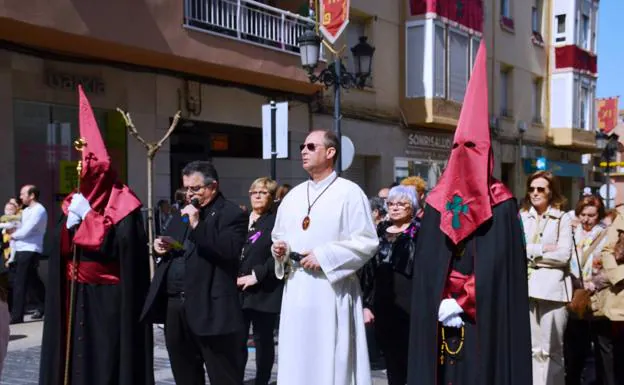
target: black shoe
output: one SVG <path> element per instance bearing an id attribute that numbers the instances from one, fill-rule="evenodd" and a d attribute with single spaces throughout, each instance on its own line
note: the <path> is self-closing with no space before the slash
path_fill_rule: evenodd
<path id="1" fill-rule="evenodd" d="M 23 319 L 11 319 L 10 323 L 11 325 L 16 324 L 20 324 L 24 322 Z"/>
<path id="2" fill-rule="evenodd" d="M 36 311 L 35 311 L 31 317 L 31 319 L 36 320 L 42 319 L 44 315 L 43 311 L 38 310 Z"/>

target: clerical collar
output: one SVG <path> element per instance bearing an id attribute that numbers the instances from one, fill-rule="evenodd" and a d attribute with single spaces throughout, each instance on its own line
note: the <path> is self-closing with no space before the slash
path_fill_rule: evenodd
<path id="1" fill-rule="evenodd" d="M 321 190 L 328 186 L 336 177 L 337 179 L 336 173 L 334 170 L 333 172 L 323 179 L 318 182 L 314 182 L 311 178 L 309 181 L 309 187 L 315 190 Z"/>

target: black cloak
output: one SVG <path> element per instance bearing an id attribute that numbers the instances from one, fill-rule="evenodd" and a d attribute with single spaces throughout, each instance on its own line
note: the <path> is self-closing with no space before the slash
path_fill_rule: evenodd
<path id="1" fill-rule="evenodd" d="M 153 362 L 153 341 L 152 326 L 138 321 L 150 282 L 148 244 L 139 208 L 110 228 L 99 252 L 79 252 L 79 261 L 119 262 L 120 276 L 119 285 L 97 285 L 77 283 L 74 319 L 70 385 L 154 385 Z M 66 278 L 65 261 L 61 254 L 60 233 L 67 220 L 63 216 L 56 228 L 54 243 L 50 249 L 44 325 L 42 343 L 39 385 L 62 385 L 65 371 L 66 338 L 69 283 Z"/>
<path id="2" fill-rule="evenodd" d="M 507 200 L 493 207 L 493 217 L 480 226 L 470 239 L 476 249 L 472 266 L 476 282 L 476 323 L 466 323 L 466 337 L 461 356 L 456 363 L 463 369 L 455 368 L 450 380 L 446 374 L 445 384 L 462 385 L 532 385 L 531 341 L 530 332 L 526 253 L 517 206 L 514 200 Z M 453 244 L 440 229 L 440 213 L 430 206 L 426 207 L 417 243 L 413 277 L 413 286 L 411 314 L 408 385 L 439 385 L 442 380 L 441 370 L 447 370 L 440 363 L 440 329 L 438 321 L 438 311 L 452 263 Z"/>

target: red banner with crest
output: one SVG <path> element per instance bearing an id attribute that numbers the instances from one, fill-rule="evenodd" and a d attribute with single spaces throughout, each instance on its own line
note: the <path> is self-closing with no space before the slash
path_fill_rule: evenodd
<path id="1" fill-rule="evenodd" d="M 598 129 L 606 133 L 610 133 L 614 129 L 618 122 L 618 113 L 619 97 L 612 97 L 610 98 L 606 98 L 596 99 L 597 121 Z"/>
<path id="2" fill-rule="evenodd" d="M 319 13 L 320 31 L 326 40 L 333 44 L 335 43 L 347 26 L 349 21 L 349 16 L 350 0 L 319 0 Z"/>

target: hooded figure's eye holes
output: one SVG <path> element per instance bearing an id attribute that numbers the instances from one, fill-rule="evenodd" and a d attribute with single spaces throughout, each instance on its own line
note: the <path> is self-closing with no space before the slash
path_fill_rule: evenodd
<path id="1" fill-rule="evenodd" d="M 465 145 L 465 147 L 469 148 L 473 148 L 476 147 L 475 143 L 473 142 L 466 142 Z"/>
<path id="2" fill-rule="evenodd" d="M 460 145 L 458 143 L 454 143 L 452 148 L 454 149 L 458 147 Z"/>

